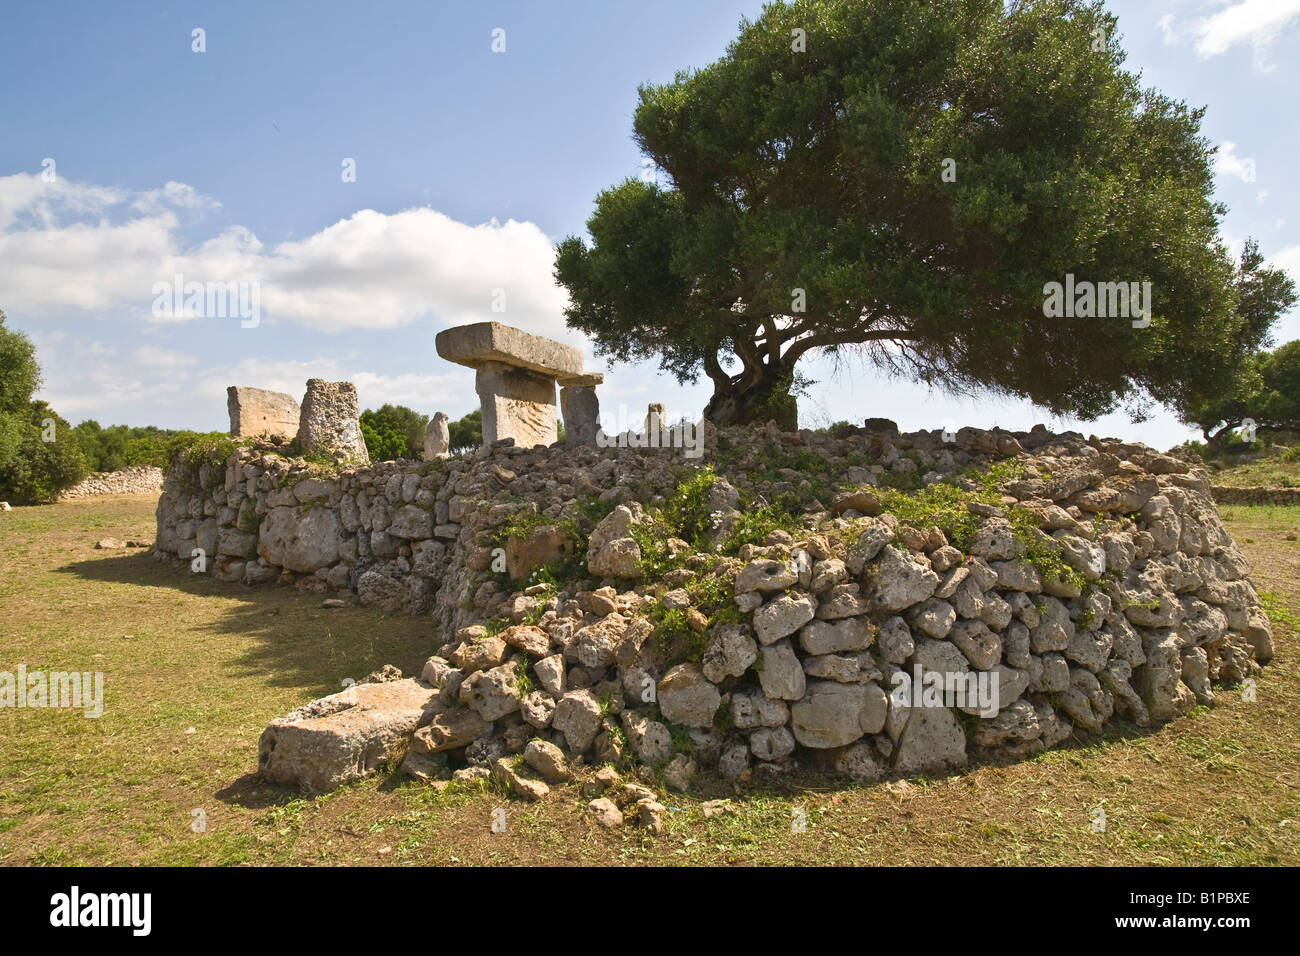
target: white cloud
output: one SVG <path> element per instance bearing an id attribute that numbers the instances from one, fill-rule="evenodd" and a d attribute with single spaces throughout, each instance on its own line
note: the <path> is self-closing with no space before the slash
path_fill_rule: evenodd
<path id="1" fill-rule="evenodd" d="M 1236 144 L 1231 141 L 1224 141 L 1220 146 L 1214 161 L 1216 174 L 1239 177 L 1243 182 L 1254 182 L 1256 177 L 1255 161 L 1253 157 L 1242 157 L 1235 155 Z"/>
<path id="2" fill-rule="evenodd" d="M 365 208 L 301 240 L 283 242 L 268 250 L 250 230 L 236 225 L 185 248 L 179 238 L 180 214 L 217 205 L 185 184 L 170 182 L 161 189 L 140 193 L 70 183 L 46 184 L 28 173 L 0 178 L 0 300 L 10 312 L 41 315 L 98 314 L 115 308 L 150 318 L 154 285 L 183 275 L 185 282 L 257 282 L 264 321 L 287 321 L 325 331 L 397 328 L 431 315 L 443 326 L 493 319 L 544 335 L 581 343 L 564 325 L 565 294 L 552 277 L 554 253 L 550 238 L 535 224 L 510 220 L 469 226 L 427 207 L 387 214 Z M 115 205 L 135 213 L 134 219 L 107 215 Z M 164 314 L 163 320 L 182 321 L 187 316 Z M 504 301 L 504 311 L 493 311 L 494 302 Z M 83 222 L 88 213 L 100 218 Z"/>
<path id="3" fill-rule="evenodd" d="M 1180 37 L 1179 31 L 1174 29 L 1175 19 L 1174 14 L 1170 13 L 1162 16 L 1158 21 L 1158 25 L 1162 33 L 1163 41 L 1165 45 L 1173 45 L 1179 41 Z"/>
<path id="4" fill-rule="evenodd" d="M 1280 250 L 1267 259 L 1267 265 L 1287 271 L 1296 281 L 1300 284 L 1300 245 L 1291 245 Z"/>
<path id="5" fill-rule="evenodd" d="M 457 417 L 477 407 L 472 371 L 445 364 L 445 374 L 377 374 L 345 359 L 322 357 L 308 360 L 245 358 L 231 364 L 202 365 L 200 359 L 179 351 L 149 346 L 126 351 L 104 341 L 38 331 L 30 334 L 38 350 L 47 384 L 39 394 L 72 423 L 94 417 L 104 425 L 120 423 L 219 431 L 227 428 L 226 388 L 235 383 L 284 392 L 300 400 L 309 377 L 355 383 L 361 408 L 376 408 L 385 403 L 402 404 L 428 414 L 441 409 Z"/>
<path id="6" fill-rule="evenodd" d="M 1290 22 L 1300 16 L 1300 0 L 1242 0 L 1210 16 L 1194 21 L 1192 31 L 1196 36 L 1196 51 L 1202 58 L 1219 55 L 1240 44 L 1249 43 L 1256 49 L 1257 67 L 1262 65 L 1258 58 L 1262 49 L 1270 44 Z M 1166 28 L 1162 19 L 1161 26 Z"/>

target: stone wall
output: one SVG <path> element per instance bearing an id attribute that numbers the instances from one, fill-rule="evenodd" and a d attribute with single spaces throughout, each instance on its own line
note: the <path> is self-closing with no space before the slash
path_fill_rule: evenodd
<path id="1" fill-rule="evenodd" d="M 60 499 L 69 499 L 105 495 L 155 494 L 162 490 L 164 482 L 163 470 L 154 466 L 130 466 L 113 472 L 93 473 L 61 494 Z"/>
<path id="2" fill-rule="evenodd" d="M 1220 504 L 1274 505 L 1300 505 L 1300 488 L 1212 486 L 1212 497 Z"/>
<path id="3" fill-rule="evenodd" d="M 857 430 L 781 433 L 772 427 L 707 433 L 705 457 L 691 462 L 672 449 L 516 448 L 506 443 L 444 461 L 383 463 L 324 476 L 303 462 L 241 449 L 224 462 L 172 468 L 158 506 L 157 554 L 189 561 L 196 546 L 210 556 L 205 570 L 233 583 L 278 582 L 381 609 L 431 615 L 430 656 L 419 679 L 403 681 L 398 715 L 335 695 L 275 723 L 261 742 L 261 768 L 267 779 L 319 789 L 352 779 L 388 748 L 407 749 L 407 767 L 419 778 L 497 771 L 521 794 L 535 793 L 552 751 L 570 764 L 638 762 L 678 787 L 703 770 L 734 777 L 815 768 L 864 779 L 949 771 L 986 756 L 1021 757 L 1122 719 L 1149 728 L 1213 700 L 1213 684 L 1238 684 L 1273 656 L 1271 633 L 1241 555 L 1219 520 L 1204 470 L 1141 445 L 1063 435 L 962 430 L 948 443 L 939 434 Z M 800 501 L 806 512 L 777 528 L 761 524 L 774 503 Z M 678 538 L 664 516 L 696 525 Z M 338 759 L 329 767 L 310 757 L 328 751 Z"/>

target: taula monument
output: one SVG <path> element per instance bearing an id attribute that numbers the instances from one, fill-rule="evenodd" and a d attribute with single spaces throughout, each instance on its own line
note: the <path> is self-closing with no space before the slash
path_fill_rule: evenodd
<path id="1" fill-rule="evenodd" d="M 882 418 L 822 431 L 704 426 L 702 461 L 671 447 L 571 441 L 594 421 L 596 376 L 583 371 L 579 351 L 491 322 L 439 334 L 438 353 L 475 370 L 484 416 L 484 446 L 464 455 L 370 464 L 346 452 L 355 426 L 355 391 L 338 383 L 310 384 L 299 426 L 339 455 L 335 472 L 255 443 L 204 456 L 180 454 L 167 473 L 157 512 L 156 554 L 235 585 L 280 583 L 339 605 L 429 616 L 428 656 L 417 677 L 386 666 L 343 692 L 309 703 L 268 725 L 258 747 L 258 770 L 266 780 L 320 793 L 397 763 L 415 779 L 436 787 L 482 777 L 526 800 L 578 779 L 597 823 L 614 826 L 629 817 L 656 830 L 668 811 L 646 783 L 683 790 L 704 773 L 740 780 L 812 770 L 862 780 L 953 772 L 982 760 L 1016 759 L 1123 724 L 1126 733 L 1148 733 L 1225 693 L 1247 694 L 1274 653 L 1272 634 L 1243 555 L 1222 524 L 1201 462 L 1116 439 L 970 428 L 906 433 Z M 241 426 L 285 429 L 289 406 L 253 413 L 259 394 L 233 391 Z M 556 386 L 566 414 L 566 442 L 555 443 Z"/>
<path id="2" fill-rule="evenodd" d="M 559 384 L 567 438 L 572 442 L 594 443 L 598 417 L 595 387 L 604 380 L 601 374 L 584 372 L 581 350 L 495 322 L 484 322 L 449 329 L 437 334 L 436 347 L 441 358 L 476 369 L 476 388 L 481 404 L 483 445 L 509 438 L 522 447 L 553 444 L 557 439 L 556 388 Z"/>

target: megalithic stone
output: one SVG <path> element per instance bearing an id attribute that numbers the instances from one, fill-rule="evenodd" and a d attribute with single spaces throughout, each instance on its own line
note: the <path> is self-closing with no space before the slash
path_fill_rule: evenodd
<path id="1" fill-rule="evenodd" d="M 599 425 L 599 402 L 594 386 L 584 385 L 571 385 L 561 388 L 560 399 L 565 431 L 565 443 L 569 445 L 588 445 L 595 444 Z"/>
<path id="2" fill-rule="evenodd" d="M 448 419 L 446 413 L 438 411 L 427 424 L 423 454 L 424 460 L 429 461 L 447 457 L 449 453 L 449 445 L 450 441 Z"/>
<path id="3" fill-rule="evenodd" d="M 513 438 L 517 446 L 549 445 L 557 441 L 556 380 L 544 374 L 496 362 L 483 364 L 476 372 L 476 387 L 482 411 L 482 435 L 485 446 L 504 438 Z"/>
<path id="4" fill-rule="evenodd" d="M 309 379 L 302 406 L 298 436 L 301 449 L 304 454 L 325 454 L 366 464 L 370 461 L 359 423 L 358 399 L 355 385 L 349 382 L 328 382 L 321 379 Z"/>
<path id="5" fill-rule="evenodd" d="M 598 373 L 583 373 L 582 350 L 494 322 L 485 322 L 444 330 L 436 336 L 436 349 L 444 359 L 476 369 L 476 387 L 482 409 L 482 433 L 484 446 L 508 437 L 521 447 L 553 444 L 557 438 L 556 385 L 592 387 L 604 379 Z"/>
<path id="6" fill-rule="evenodd" d="M 237 438 L 262 436 L 280 438 L 287 442 L 292 440 L 298 433 L 301 411 L 299 404 L 288 394 L 250 387 L 230 386 L 227 391 L 228 395 L 227 403 L 230 420 L 230 435 Z"/>
<path id="7" fill-rule="evenodd" d="M 665 406 L 661 403 L 649 403 L 644 433 L 648 447 L 658 447 L 660 431 L 664 424 L 665 414 Z"/>

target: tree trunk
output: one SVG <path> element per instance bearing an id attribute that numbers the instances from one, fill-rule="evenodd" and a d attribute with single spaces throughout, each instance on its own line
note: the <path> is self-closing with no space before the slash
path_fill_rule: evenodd
<path id="1" fill-rule="evenodd" d="M 797 430 L 797 401 L 790 391 L 792 376 L 788 371 L 775 374 L 766 374 L 757 385 L 743 390 L 734 386 L 725 390 L 716 384 L 714 394 L 704 411 L 704 417 L 716 426 L 761 425 L 772 419 L 785 431 Z"/>

